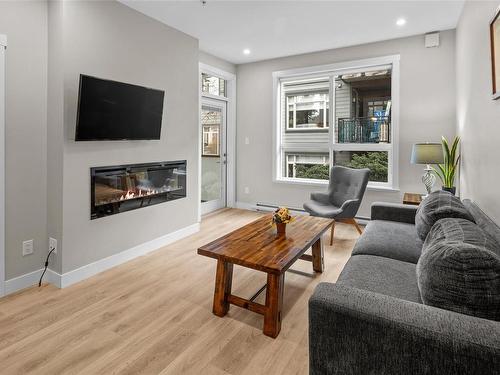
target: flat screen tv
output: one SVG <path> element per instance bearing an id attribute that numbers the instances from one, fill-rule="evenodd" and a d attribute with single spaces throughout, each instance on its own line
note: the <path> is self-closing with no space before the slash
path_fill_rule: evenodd
<path id="1" fill-rule="evenodd" d="M 84 75 L 80 75 L 77 121 L 75 139 L 77 141 L 132 140 L 149 140 L 160 139 L 164 97 L 164 91 Z"/>

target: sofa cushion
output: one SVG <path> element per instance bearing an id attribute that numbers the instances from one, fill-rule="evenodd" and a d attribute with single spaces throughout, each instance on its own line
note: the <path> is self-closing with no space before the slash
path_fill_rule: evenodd
<path id="1" fill-rule="evenodd" d="M 415 225 L 405 223 L 381 220 L 375 220 L 368 223 L 362 235 L 357 241 L 352 253 L 354 255 L 374 255 L 407 262 L 417 263 L 421 253 L 422 243 L 416 232 Z"/>
<path id="2" fill-rule="evenodd" d="M 417 264 L 417 276 L 420 293 L 423 302 L 428 305 L 478 317 L 500 321 L 500 257 L 491 251 L 483 247 L 458 241 L 436 241 L 424 247 L 420 259 Z"/>
<path id="3" fill-rule="evenodd" d="M 499 245 L 494 249 L 490 249 L 500 256 L 500 227 L 488 216 L 473 202 L 466 199 L 462 201 L 464 205 L 474 218 L 475 222 L 481 229 L 492 237 Z"/>
<path id="4" fill-rule="evenodd" d="M 351 257 L 345 266 L 338 279 L 337 284 L 370 291 L 413 302 L 421 303 L 416 277 L 416 266 L 415 264 L 378 256 L 364 255 L 356 255 Z"/>
<path id="5" fill-rule="evenodd" d="M 421 203 L 418 208 L 415 219 L 415 223 L 418 235 L 423 242 L 434 224 L 439 220 L 445 218 L 462 218 L 474 222 L 474 219 L 465 207 L 458 197 L 456 197 L 449 192 L 441 191 L 435 191 L 428 195 Z"/>
<path id="6" fill-rule="evenodd" d="M 454 241 L 462 242 L 481 247 L 497 253 L 499 246 L 495 239 L 494 239 L 477 225 L 467 220 L 458 218 L 445 218 L 437 221 L 432 228 L 427 236 L 423 248 L 429 248 L 432 244 L 443 241 L 451 242 Z"/>

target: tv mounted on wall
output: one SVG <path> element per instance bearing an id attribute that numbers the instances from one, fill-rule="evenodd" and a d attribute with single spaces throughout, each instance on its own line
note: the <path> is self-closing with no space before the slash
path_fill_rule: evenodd
<path id="1" fill-rule="evenodd" d="M 125 140 L 154 140 L 160 139 L 164 97 L 164 91 L 125 83 L 102 79 L 85 75 L 80 75 L 78 106 L 75 141 L 84 141 Z"/>

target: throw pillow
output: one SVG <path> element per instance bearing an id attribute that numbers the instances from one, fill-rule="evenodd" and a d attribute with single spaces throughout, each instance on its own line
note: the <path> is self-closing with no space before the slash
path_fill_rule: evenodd
<path id="1" fill-rule="evenodd" d="M 417 281 L 423 303 L 428 305 L 478 317 L 493 320 L 500 321 L 500 257 L 486 248 L 458 241 L 438 241 L 424 249 L 417 265 Z"/>
<path id="2" fill-rule="evenodd" d="M 421 203 L 417 210 L 415 218 L 415 222 L 417 233 L 421 240 L 424 241 L 432 227 L 438 220 L 445 218 L 462 218 L 474 222 L 474 219 L 462 203 L 459 198 L 448 192 L 442 191 L 435 191 L 428 195 Z"/>
<path id="3" fill-rule="evenodd" d="M 443 241 L 451 242 L 450 241 L 469 243 L 469 244 L 485 248 L 498 254 L 500 246 L 495 239 L 477 225 L 468 220 L 459 218 L 445 218 L 437 221 L 432 227 L 426 238 L 423 247 L 423 251 L 438 242 Z"/>

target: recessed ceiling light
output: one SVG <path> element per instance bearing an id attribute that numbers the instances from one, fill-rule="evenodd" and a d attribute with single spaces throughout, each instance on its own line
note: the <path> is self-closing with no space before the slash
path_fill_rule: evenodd
<path id="1" fill-rule="evenodd" d="M 243 54 L 248 55 L 251 53 L 250 49 L 247 48 L 243 50 Z"/>
<path id="2" fill-rule="evenodd" d="M 406 24 L 406 19 L 404 18 L 401 18 L 397 19 L 396 23 L 398 26 L 402 26 Z"/>

